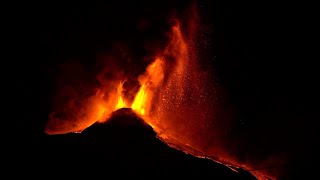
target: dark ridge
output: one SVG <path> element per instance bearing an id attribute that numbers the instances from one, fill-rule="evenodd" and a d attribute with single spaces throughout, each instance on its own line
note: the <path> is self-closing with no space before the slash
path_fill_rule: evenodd
<path id="1" fill-rule="evenodd" d="M 89 174 L 91 179 L 112 177 L 116 178 L 127 177 L 137 177 L 146 179 L 150 179 L 154 177 L 175 177 L 184 178 L 191 177 L 199 179 L 256 179 L 248 172 L 242 171 L 236 172 L 222 165 L 207 159 L 201 159 L 172 148 L 167 145 L 157 138 L 153 129 L 140 118 L 130 109 L 122 109 L 113 113 L 112 117 L 105 123 L 97 123 L 84 130 L 82 133 L 72 133 L 61 135 L 44 135 L 29 149 L 30 153 L 20 158 L 17 169 L 33 169 L 33 171 L 28 171 L 27 175 L 39 175 L 35 171 L 40 171 L 47 176 L 53 176 L 78 178 L 82 178 L 85 174 Z"/>

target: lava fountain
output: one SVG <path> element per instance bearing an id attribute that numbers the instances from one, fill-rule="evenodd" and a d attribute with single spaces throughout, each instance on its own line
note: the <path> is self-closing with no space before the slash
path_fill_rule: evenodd
<path id="1" fill-rule="evenodd" d="M 163 48 L 152 55 L 152 60 L 146 67 L 144 72 L 138 75 L 136 79 L 137 83 L 130 89 L 124 87 L 129 81 L 130 77 L 126 76 L 119 66 L 111 64 L 103 65 L 100 71 L 94 81 L 98 82 L 99 86 L 90 89 L 86 88 L 86 83 L 74 84 L 64 83 L 62 90 L 58 92 L 55 98 L 59 100 L 50 116 L 44 132 L 51 134 L 60 134 L 72 132 L 80 132 L 96 122 L 101 123 L 107 121 L 111 114 L 115 111 L 122 108 L 131 108 L 149 124 L 152 126 L 157 133 L 159 138 L 171 146 L 199 157 L 206 157 L 231 167 L 240 167 L 250 171 L 250 167 L 238 163 L 233 156 L 226 151 L 223 140 L 226 132 L 230 126 L 231 121 L 227 118 L 221 118 L 221 115 L 218 101 L 216 97 L 218 96 L 213 79 L 210 75 L 209 71 L 199 65 L 200 61 L 197 54 L 198 30 L 198 16 L 195 8 L 191 8 L 189 17 L 187 21 L 176 18 L 169 18 L 170 30 L 165 34 L 168 40 Z M 106 78 L 106 72 L 114 72 L 110 77 Z M 108 59 L 116 61 L 111 55 Z"/>

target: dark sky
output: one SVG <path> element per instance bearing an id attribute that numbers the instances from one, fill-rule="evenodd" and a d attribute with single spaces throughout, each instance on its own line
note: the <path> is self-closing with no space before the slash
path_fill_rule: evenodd
<path id="1" fill-rule="evenodd" d="M 234 107 L 237 125 L 230 135 L 236 137 L 240 135 L 242 139 L 247 139 L 247 145 L 238 152 L 242 152 L 248 149 L 257 149 L 257 156 L 266 156 L 270 153 L 277 153 L 284 154 L 287 159 L 285 166 L 285 175 L 291 178 L 301 176 L 312 166 L 307 163 L 313 163 L 316 125 L 314 102 L 316 90 L 312 88 L 316 82 L 314 75 L 307 56 L 302 54 L 300 30 L 304 27 L 305 22 L 299 19 L 301 12 L 290 8 L 290 4 L 270 2 L 242 1 L 203 0 L 199 2 L 199 12 L 205 25 L 208 29 L 207 35 L 210 46 L 206 50 L 205 55 L 207 59 L 212 59 L 213 70 L 219 85 L 223 88 L 228 99 Z M 14 129 L 18 142 L 27 143 L 33 140 L 42 131 L 50 110 L 52 96 L 55 88 L 54 84 L 57 72 L 56 65 L 74 58 L 90 66 L 97 53 L 103 52 L 111 48 L 114 41 L 129 41 L 127 49 L 137 58 L 145 53 L 140 47 L 140 38 L 161 38 L 161 30 L 167 28 L 163 21 L 173 9 L 184 9 L 188 3 L 180 1 L 117 1 L 63 2 L 50 1 L 36 2 L 24 2 L 15 6 L 12 12 L 14 32 L 14 67 L 9 75 L 13 80 L 19 106 L 23 107 L 12 119 L 16 125 Z M 142 26 L 145 18 L 149 19 L 153 27 L 145 34 L 136 33 L 137 24 Z"/>

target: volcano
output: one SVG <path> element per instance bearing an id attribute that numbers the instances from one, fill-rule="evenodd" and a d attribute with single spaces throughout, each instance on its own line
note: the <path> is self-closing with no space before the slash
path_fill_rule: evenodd
<path id="1" fill-rule="evenodd" d="M 180 177 L 210 178 L 219 179 L 255 179 L 255 177 L 248 172 L 240 169 L 234 170 L 208 159 L 198 158 L 170 147 L 158 138 L 154 130 L 129 108 L 123 108 L 114 112 L 109 120 L 104 123 L 97 123 L 92 125 L 80 133 L 71 133 L 59 135 L 49 135 L 45 134 L 35 142 L 34 146 L 28 150 L 30 150 L 29 154 L 20 159 L 21 169 L 26 168 L 36 170 L 27 173 L 32 175 L 39 174 L 34 171 L 41 171 L 47 174 L 57 175 L 62 178 L 69 174 L 73 177 L 80 177 L 87 173 L 101 177 L 107 177 L 112 176 L 117 177 L 138 177 L 142 178 L 165 177 L 171 177 L 175 176 Z"/>

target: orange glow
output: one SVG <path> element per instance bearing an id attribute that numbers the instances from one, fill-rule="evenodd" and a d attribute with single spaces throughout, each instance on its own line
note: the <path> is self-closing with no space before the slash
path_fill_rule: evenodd
<path id="1" fill-rule="evenodd" d="M 118 99 L 117 103 L 114 110 L 117 110 L 123 108 L 131 108 L 135 111 L 140 115 L 145 115 L 148 113 L 145 111 L 150 110 L 150 108 L 152 100 L 152 96 L 157 88 L 159 88 L 160 83 L 162 82 L 164 75 L 163 69 L 164 63 L 163 59 L 157 58 L 155 58 L 157 59 L 146 68 L 146 72 L 140 76 L 139 75 L 139 80 L 140 84 L 142 84 L 139 90 L 135 96 L 134 100 L 131 105 L 132 106 L 128 106 L 121 95 L 122 87 L 123 83 L 120 83 L 120 84 L 117 89 Z"/>
<path id="2" fill-rule="evenodd" d="M 131 108 L 137 112 L 142 115 L 145 115 L 145 109 L 147 98 L 147 94 L 145 89 L 145 85 L 142 85 L 142 86 L 137 94 L 133 103 L 131 107 Z"/>
<path id="3" fill-rule="evenodd" d="M 203 70 L 199 70 L 199 60 L 197 54 L 197 17 L 193 17 L 187 22 L 181 21 L 177 19 L 171 19 L 172 23 L 171 30 L 167 33 L 168 39 L 164 47 L 152 56 L 153 60 L 146 68 L 144 73 L 140 74 L 137 79 L 140 87 L 134 96 L 133 100 L 129 101 L 123 94 L 124 90 L 123 85 L 127 78 L 122 76 L 120 72 L 109 82 L 103 81 L 104 73 L 99 74 L 97 79 L 101 81 L 101 85 L 95 94 L 89 97 L 81 99 L 81 93 L 77 92 L 65 106 L 57 110 L 64 113 L 51 112 L 45 131 L 49 134 L 59 134 L 71 132 L 78 132 L 97 122 L 101 123 L 107 121 L 109 116 L 115 111 L 122 108 L 130 108 L 143 118 L 157 133 L 160 139 L 175 148 L 199 157 L 206 157 L 226 165 L 230 165 L 243 168 L 249 171 L 249 167 L 237 162 L 234 156 L 227 152 L 224 148 L 225 143 L 221 137 L 225 136 L 225 132 L 229 130 L 229 126 L 227 118 L 221 118 L 221 114 L 217 115 L 219 112 L 217 100 L 215 100 L 216 94 L 216 89 L 211 87 L 212 81 Z M 187 27 L 186 30 L 181 27 Z"/>
<path id="4" fill-rule="evenodd" d="M 116 106 L 115 109 L 116 110 L 127 107 L 125 102 L 123 100 L 121 96 L 119 98 Z"/>
<path id="5" fill-rule="evenodd" d="M 212 109 L 215 105 L 213 101 L 208 100 L 208 96 L 209 90 L 204 90 L 203 82 L 208 78 L 198 71 L 197 60 L 194 51 L 192 39 L 188 39 L 181 29 L 180 21 L 174 19 L 171 31 L 168 35 L 170 39 L 163 51 L 154 56 L 154 61 L 148 65 L 144 73 L 139 76 L 138 79 L 140 86 L 130 106 L 123 95 L 123 85 L 126 79 L 120 79 L 112 83 L 113 91 L 105 88 L 99 89 L 95 96 L 88 98 L 85 108 L 81 110 L 76 120 L 69 124 L 60 124 L 53 116 L 48 122 L 46 132 L 50 134 L 57 134 L 69 132 L 78 132 L 88 127 L 95 122 L 102 122 L 106 121 L 112 112 L 122 108 L 131 108 L 139 115 L 143 116 L 144 120 L 157 132 L 160 139 L 173 147 L 200 157 L 204 156 L 198 153 L 204 148 L 207 138 L 210 126 L 205 126 L 215 115 Z M 214 159 L 225 164 L 231 164 L 240 167 L 230 157 L 213 147 L 208 154 L 217 155 L 224 158 Z M 72 109 L 77 106 L 71 103 L 70 108 L 74 114 L 78 113 L 77 109 Z M 189 37 L 194 37 L 190 33 Z M 77 116 L 71 117 L 76 118 Z"/>
<path id="6" fill-rule="evenodd" d="M 103 106 L 99 106 L 98 115 L 99 116 L 97 116 L 99 120 L 102 118 L 103 118 L 103 116 L 106 111 L 106 110 Z"/>

